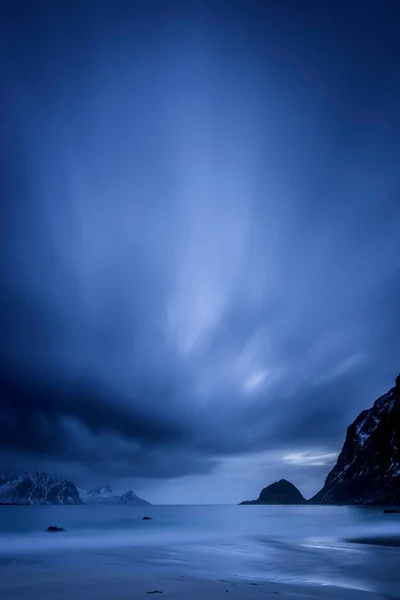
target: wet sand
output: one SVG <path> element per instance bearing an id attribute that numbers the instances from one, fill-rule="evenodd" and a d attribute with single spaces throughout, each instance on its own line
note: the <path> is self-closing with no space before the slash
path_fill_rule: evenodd
<path id="1" fill-rule="evenodd" d="M 253 580 L 233 579 L 210 579 L 181 576 L 164 573 L 158 575 L 122 575 L 109 570 L 89 574 L 83 579 L 76 577 L 75 571 L 49 572 L 45 580 L 35 572 L 34 568 L 24 568 L 17 578 L 14 567 L 5 574 L 3 566 L 0 587 L 1 597 L 16 600 L 30 600 L 35 597 L 44 600 L 144 600 L 151 598 L 165 600 L 259 600 L 280 598 L 286 600 L 384 600 L 386 597 L 366 591 L 348 589 L 341 587 L 279 583 Z"/>

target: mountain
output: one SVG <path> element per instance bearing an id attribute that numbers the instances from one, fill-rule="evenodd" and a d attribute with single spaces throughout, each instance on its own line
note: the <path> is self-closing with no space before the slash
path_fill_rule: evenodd
<path id="1" fill-rule="evenodd" d="M 283 479 L 264 488 L 261 492 L 257 500 L 248 501 L 244 501 L 239 504 L 243 505 L 264 504 L 289 504 L 293 505 L 306 503 L 306 501 L 301 493 L 293 484 L 286 480 Z"/>
<path id="2" fill-rule="evenodd" d="M 78 488 L 79 494 L 81 498 L 85 504 L 98 504 L 107 503 L 110 498 L 115 497 L 109 484 L 104 486 L 90 491 L 86 491 L 82 488 Z"/>
<path id="3" fill-rule="evenodd" d="M 311 503 L 336 504 L 400 505 L 400 375 L 399 375 L 393 388 L 376 400 L 371 408 L 363 411 L 348 428 L 346 438 L 336 464 L 327 477 L 324 486 L 310 501 Z"/>
<path id="4" fill-rule="evenodd" d="M 50 475 L 35 472 L 33 473 L 26 473 L 14 479 L 7 480 L 0 485 L 0 502 L 5 503 L 28 504 L 83 504 L 76 485 L 67 480 Z"/>
<path id="5" fill-rule="evenodd" d="M 38 472 L 24 474 L 13 479 L 0 478 L 0 504 L 14 504 L 89 505 L 110 504 L 149 505 L 150 503 L 140 498 L 132 491 L 119 495 L 113 494 L 109 485 L 89 492 L 84 490 L 69 480 Z"/>
<path id="6" fill-rule="evenodd" d="M 114 494 L 109 484 L 102 487 L 88 492 L 79 488 L 80 496 L 84 504 L 93 505 L 108 504 L 119 505 L 123 504 L 132 505 L 151 505 L 148 501 L 138 497 L 132 490 L 119 495 Z"/>

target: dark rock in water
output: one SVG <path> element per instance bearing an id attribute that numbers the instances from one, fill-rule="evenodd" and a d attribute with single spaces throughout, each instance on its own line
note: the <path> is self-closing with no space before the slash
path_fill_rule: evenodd
<path id="1" fill-rule="evenodd" d="M 257 500 L 247 501 L 242 502 L 241 505 L 268 504 L 278 505 L 287 504 L 291 505 L 304 504 L 306 501 L 301 493 L 293 484 L 286 480 L 283 479 L 268 486 L 262 490 Z"/>
<path id="2" fill-rule="evenodd" d="M 145 592 L 148 594 L 161 594 L 164 592 L 157 590 L 153 590 L 155 591 L 151 591 Z"/>
<path id="3" fill-rule="evenodd" d="M 400 514 L 400 509 L 385 509 L 384 508 L 383 513 L 388 514 Z"/>
<path id="4" fill-rule="evenodd" d="M 49 532 L 62 532 L 66 530 L 63 528 L 58 527 L 54 526 L 49 526 L 46 531 Z"/>
<path id="5" fill-rule="evenodd" d="M 145 516 L 141 519 L 144 520 L 151 520 L 153 519 L 147 516 Z"/>
<path id="6" fill-rule="evenodd" d="M 336 464 L 327 477 L 323 488 L 309 501 L 313 503 L 332 504 L 400 505 L 400 374 L 396 379 L 395 387 L 375 401 L 372 408 L 363 411 L 348 428 L 344 444 Z"/>

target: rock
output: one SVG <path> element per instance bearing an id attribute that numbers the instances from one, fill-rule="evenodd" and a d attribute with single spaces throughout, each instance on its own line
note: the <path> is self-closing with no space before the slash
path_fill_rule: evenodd
<path id="1" fill-rule="evenodd" d="M 394 387 L 375 401 L 372 408 L 363 411 L 348 428 L 346 438 L 336 464 L 327 477 L 323 488 L 311 499 L 310 503 L 333 504 L 389 505 L 400 505 L 400 376 L 398 376 Z"/>
<path id="2" fill-rule="evenodd" d="M 141 519 L 144 520 L 151 520 L 153 519 L 147 516 L 145 516 Z"/>
<path id="3" fill-rule="evenodd" d="M 66 529 L 54 526 L 49 526 L 46 531 L 49 532 L 64 532 L 65 530 Z"/>
<path id="4" fill-rule="evenodd" d="M 157 590 L 153 590 L 155 591 L 151 591 L 145 592 L 148 594 L 161 594 L 164 592 Z"/>
<path id="5" fill-rule="evenodd" d="M 262 490 L 257 500 L 247 501 L 243 501 L 240 505 L 266 504 L 280 505 L 285 504 L 293 505 L 304 504 L 306 501 L 301 493 L 293 484 L 286 480 L 283 479 L 268 486 Z"/>

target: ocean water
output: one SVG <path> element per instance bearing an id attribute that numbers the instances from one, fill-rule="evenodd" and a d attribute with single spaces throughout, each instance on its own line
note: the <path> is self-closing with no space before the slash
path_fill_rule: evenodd
<path id="1" fill-rule="evenodd" d="M 171 577 L 236 578 L 261 581 L 331 585 L 376 592 L 393 599 L 400 599 L 400 547 L 396 546 L 400 536 L 400 515 L 385 514 L 378 508 L 308 506 L 298 507 L 268 506 L 167 506 L 131 507 L 48 507 L 0 507 L 0 597 L 35 597 L 16 593 L 27 577 L 38 586 L 56 574 L 67 581 L 72 572 L 75 581 L 89 581 L 101 574 L 110 573 L 125 580 L 137 575 L 150 577 L 155 574 L 164 573 Z M 67 529 L 62 533 L 44 532 L 50 524 Z M 142 521 L 144 515 L 150 516 L 152 521 Z M 388 540 L 394 545 L 380 545 Z"/>

